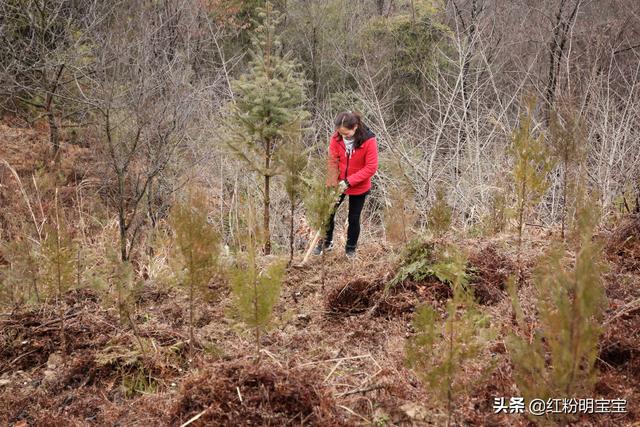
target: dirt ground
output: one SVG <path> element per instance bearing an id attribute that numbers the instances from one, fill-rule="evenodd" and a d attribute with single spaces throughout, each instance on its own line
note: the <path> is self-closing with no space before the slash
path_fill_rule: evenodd
<path id="1" fill-rule="evenodd" d="M 188 345 L 188 305 L 184 291 L 146 283 L 138 298 L 134 320 L 146 351 L 142 353 L 130 327 L 121 322 L 116 311 L 104 308 L 97 293 L 86 288 L 69 292 L 63 302 L 4 314 L 0 318 L 0 424 L 5 425 L 133 425 L 220 425 L 444 425 L 446 418 L 443 409 L 433 405 L 430 395 L 412 371 L 405 366 L 404 345 L 413 332 L 411 322 L 416 305 L 427 302 L 442 310 L 451 290 L 436 280 L 406 282 L 385 296 L 382 289 L 397 269 L 397 252 L 381 243 L 369 241 L 361 248 L 355 261 L 345 258 L 340 249 L 327 254 L 326 259 L 315 258 L 305 268 L 289 268 L 276 311 L 277 320 L 272 330 L 263 336 L 260 363 L 256 363 L 252 336 L 241 332 L 225 314 L 230 296 L 223 296 L 217 303 L 198 307 L 196 335 L 199 348 L 191 352 Z M 639 244 L 614 234 L 603 236 L 609 267 L 606 277 L 608 306 L 597 366 L 600 372 L 593 397 L 627 400 L 627 414 L 592 414 L 573 421 L 574 425 L 623 426 L 640 422 L 640 298 Z M 525 426 L 533 423 L 521 414 L 493 414 L 493 398 L 518 396 L 504 339 L 513 326 L 511 303 L 504 290 L 505 279 L 516 271 L 516 254 L 512 235 L 493 238 L 458 240 L 473 268 L 472 282 L 478 302 L 500 332 L 489 351 L 496 364 L 490 376 L 456 398 L 454 425 Z M 530 237 L 526 244 L 525 283 L 518 289 L 526 319 L 534 319 L 533 292 L 528 271 L 550 240 L 542 235 Z M 64 314 L 63 329 L 59 321 L 61 309 Z"/>

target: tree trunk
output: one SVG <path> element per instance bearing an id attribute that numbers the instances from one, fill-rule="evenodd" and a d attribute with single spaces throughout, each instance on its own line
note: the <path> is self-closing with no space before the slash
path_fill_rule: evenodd
<path id="1" fill-rule="evenodd" d="M 64 64 L 59 67 L 59 68 L 53 81 L 49 88 L 45 71 L 42 76 L 43 84 L 47 91 L 45 102 L 45 107 L 49 128 L 49 138 L 52 149 L 52 156 L 56 164 L 59 163 L 60 157 L 60 145 L 59 130 L 55 119 L 53 103 L 53 99 L 56 92 L 61 75 L 64 69 Z"/>
<path id="2" fill-rule="evenodd" d="M 270 170 L 271 150 L 271 141 L 267 138 L 266 145 L 265 165 L 264 186 L 264 201 L 263 224 L 265 236 L 264 251 L 265 256 L 271 254 L 270 229 L 270 182 L 271 174 Z"/>
<path id="3" fill-rule="evenodd" d="M 52 105 L 49 103 L 47 107 L 47 116 L 49 127 L 49 138 L 52 149 L 52 156 L 55 162 L 58 163 L 60 159 L 60 150 L 59 131 L 56 122 L 54 114 L 52 109 Z M 48 97 L 52 97 L 52 95 L 48 95 Z"/>
<path id="4" fill-rule="evenodd" d="M 291 202 L 290 223 L 290 256 L 289 260 L 288 265 L 291 265 L 293 259 L 294 247 L 294 223 L 295 203 L 293 199 Z"/>
<path id="5" fill-rule="evenodd" d="M 127 231 L 126 222 L 124 194 L 124 178 L 122 174 L 119 174 L 118 179 L 119 188 L 118 201 L 118 213 L 119 229 L 120 239 L 121 261 L 123 262 L 127 261 L 128 257 L 126 241 L 126 237 Z"/>

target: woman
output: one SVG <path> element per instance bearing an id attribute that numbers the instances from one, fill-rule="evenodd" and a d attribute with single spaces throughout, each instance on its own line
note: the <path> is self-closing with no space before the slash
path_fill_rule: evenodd
<path id="1" fill-rule="evenodd" d="M 331 137 L 329 148 L 329 155 L 339 166 L 338 184 L 341 194 L 332 212 L 325 235 L 314 250 L 314 255 L 319 255 L 333 248 L 333 238 L 335 215 L 337 209 L 348 194 L 349 198 L 347 240 L 345 248 L 346 255 L 350 258 L 355 257 L 356 249 L 360 231 L 360 218 L 365 199 L 371 188 L 371 177 L 376 173 L 378 166 L 378 159 L 377 142 L 374 134 L 362 123 L 361 116 L 356 112 L 348 111 L 339 113 L 334 121 L 335 131 Z"/>

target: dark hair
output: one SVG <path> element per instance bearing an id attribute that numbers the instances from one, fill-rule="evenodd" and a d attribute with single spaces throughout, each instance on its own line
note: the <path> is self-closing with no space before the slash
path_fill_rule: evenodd
<path id="1" fill-rule="evenodd" d="M 361 114 L 355 111 L 344 111 L 337 115 L 334 121 L 336 131 L 339 127 L 344 127 L 348 129 L 352 129 L 357 126 L 354 136 L 354 144 L 356 148 L 360 147 L 366 140 L 370 138 L 373 134 L 366 125 L 363 124 Z"/>

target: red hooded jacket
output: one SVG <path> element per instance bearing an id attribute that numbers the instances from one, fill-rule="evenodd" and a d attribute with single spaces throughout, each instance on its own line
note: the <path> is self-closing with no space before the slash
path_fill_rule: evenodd
<path id="1" fill-rule="evenodd" d="M 377 142 L 375 136 L 368 128 L 366 132 L 365 140 L 360 147 L 354 148 L 350 157 L 347 157 L 345 144 L 341 135 L 336 130 L 331 137 L 329 148 L 329 153 L 332 158 L 337 158 L 339 163 L 339 175 L 338 180 L 348 179 L 349 186 L 345 192 L 348 195 L 360 195 L 371 189 L 371 177 L 376 173 L 378 166 L 378 157 Z"/>

